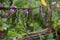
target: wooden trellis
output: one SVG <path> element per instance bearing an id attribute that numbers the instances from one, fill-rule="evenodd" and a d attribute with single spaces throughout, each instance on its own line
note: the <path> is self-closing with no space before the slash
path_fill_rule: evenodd
<path id="1" fill-rule="evenodd" d="M 44 34 L 52 32 L 51 21 L 51 11 L 49 7 L 45 7 L 47 8 L 47 12 L 45 21 L 48 20 L 48 22 L 50 26 L 50 27 L 38 32 L 33 33 L 29 34 L 29 33 L 23 36 L 25 37 L 22 38 L 30 38 L 40 34 Z M 40 8 L 41 6 L 37 7 L 27 8 L 19 8 L 11 7 L 13 8 L 9 7 L 0 7 L 0 10 L 8 10 L 13 9 L 18 10 L 22 9 L 23 10 L 28 9 L 29 10 L 37 8 Z M 41 9 L 40 13 L 41 12 L 40 16 L 41 14 L 42 15 L 42 9 Z M 41 15 L 43 22 L 44 21 L 42 16 Z M 42 24 L 42 26 L 44 25 L 46 24 Z M 47 23 L 47 22 L 46 21 L 46 23 Z"/>

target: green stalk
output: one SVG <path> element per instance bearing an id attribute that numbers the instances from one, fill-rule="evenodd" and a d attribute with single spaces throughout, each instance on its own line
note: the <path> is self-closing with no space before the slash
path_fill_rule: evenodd
<path id="1" fill-rule="evenodd" d="M 55 30 L 56 35 L 56 39 L 58 40 L 58 37 L 57 30 Z"/>

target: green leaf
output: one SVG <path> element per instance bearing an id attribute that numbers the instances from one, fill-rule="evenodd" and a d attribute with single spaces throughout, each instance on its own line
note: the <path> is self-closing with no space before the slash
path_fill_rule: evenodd
<path id="1" fill-rule="evenodd" d="M 3 25 L 4 27 L 9 28 L 11 26 L 9 24 L 3 23 Z"/>
<path id="2" fill-rule="evenodd" d="M 37 22 L 33 24 L 34 26 L 34 30 L 39 31 L 37 30 L 42 30 L 42 29 Z"/>
<path id="3" fill-rule="evenodd" d="M 57 12 L 53 11 L 52 14 L 52 21 L 55 21 L 59 19 L 58 14 Z"/>
<path id="4" fill-rule="evenodd" d="M 47 37 L 47 39 L 53 39 L 53 34 L 51 32 Z"/>
<path id="5" fill-rule="evenodd" d="M 8 32 L 8 36 L 11 37 L 16 37 L 18 35 L 16 33 L 10 30 Z"/>

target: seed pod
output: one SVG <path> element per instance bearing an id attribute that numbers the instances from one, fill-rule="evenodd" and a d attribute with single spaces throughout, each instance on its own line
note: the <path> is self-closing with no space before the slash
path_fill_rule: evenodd
<path id="1" fill-rule="evenodd" d="M 48 5 L 45 0 L 41 0 L 42 5 L 44 6 L 48 6 Z"/>

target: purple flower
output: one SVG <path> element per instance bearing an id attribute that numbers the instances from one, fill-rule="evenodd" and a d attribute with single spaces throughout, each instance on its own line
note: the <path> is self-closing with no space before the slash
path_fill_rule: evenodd
<path id="1" fill-rule="evenodd" d="M 58 3 L 56 2 L 52 2 L 52 5 L 59 8 L 60 7 Z"/>
<path id="2" fill-rule="evenodd" d="M 16 38 L 13 38 L 13 40 L 16 40 Z"/>
<path id="3" fill-rule="evenodd" d="M 27 14 L 28 14 L 28 9 L 23 10 L 24 13 Z"/>
<path id="4" fill-rule="evenodd" d="M 4 15 L 9 16 L 9 14 L 7 13 Z"/>
<path id="5" fill-rule="evenodd" d="M 16 8 L 16 6 L 11 6 L 10 9 L 11 7 L 10 11 L 11 13 L 15 13 L 16 10 L 12 8 Z"/>
<path id="6" fill-rule="evenodd" d="M 16 36 L 15 38 L 14 36 L 13 40 L 17 40 Z"/>
<path id="7" fill-rule="evenodd" d="M 12 13 L 15 13 L 15 10 L 14 9 L 10 9 L 11 14 Z"/>
<path id="8" fill-rule="evenodd" d="M 57 2 L 53 2 L 50 4 L 54 5 L 58 3 Z"/>

